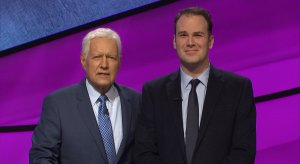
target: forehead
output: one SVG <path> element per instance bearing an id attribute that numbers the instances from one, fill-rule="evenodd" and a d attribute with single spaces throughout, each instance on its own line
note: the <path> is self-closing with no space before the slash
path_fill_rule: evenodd
<path id="1" fill-rule="evenodd" d="M 109 51 L 117 51 L 117 43 L 114 39 L 105 37 L 96 37 L 98 38 L 94 38 L 90 40 L 90 50 L 94 50 Z"/>
<path id="2" fill-rule="evenodd" d="M 193 31 L 198 30 L 204 32 L 204 31 L 208 31 L 208 24 L 204 17 L 201 15 L 193 15 L 190 14 L 186 15 L 182 15 L 179 19 L 176 25 L 176 31 Z"/>

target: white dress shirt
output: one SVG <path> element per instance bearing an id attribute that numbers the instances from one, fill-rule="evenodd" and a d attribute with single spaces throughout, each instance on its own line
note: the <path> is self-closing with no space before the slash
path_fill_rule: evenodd
<path id="1" fill-rule="evenodd" d="M 109 90 L 105 95 L 108 97 L 108 101 L 106 101 L 106 105 L 108 110 L 110 119 L 112 126 L 114 141 L 116 152 L 117 153 L 119 149 L 123 136 L 122 119 L 121 104 L 120 97 L 117 90 L 115 86 L 112 85 L 112 86 Z M 88 91 L 89 96 L 98 125 L 99 124 L 98 117 L 98 112 L 100 103 L 98 99 L 101 94 L 86 80 L 87 91 Z"/>
<path id="2" fill-rule="evenodd" d="M 181 81 L 182 105 L 182 115 L 183 121 L 184 139 L 186 136 L 186 129 L 187 115 L 188 97 L 191 89 L 191 85 L 190 82 L 193 78 L 184 72 L 181 67 L 180 71 Z M 199 110 L 199 128 L 200 126 L 201 118 L 202 114 L 204 101 L 206 93 L 210 67 L 208 67 L 201 75 L 197 77 L 201 82 L 197 85 L 196 90 L 198 100 Z"/>

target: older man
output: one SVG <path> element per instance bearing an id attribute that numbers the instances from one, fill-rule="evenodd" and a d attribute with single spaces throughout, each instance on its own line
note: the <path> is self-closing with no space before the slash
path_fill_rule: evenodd
<path id="1" fill-rule="evenodd" d="M 121 44 L 120 39 L 117 33 L 110 29 L 104 28 L 100 28 L 88 33 L 83 40 L 83 44 L 81 58 L 81 63 L 87 77 L 79 83 L 69 87 L 61 89 L 47 96 L 44 101 L 41 118 L 33 134 L 32 141 L 32 147 L 30 151 L 30 164 L 36 164 L 41 163 L 45 164 L 50 163 L 73 164 L 127 164 L 131 163 L 134 134 L 136 123 L 136 118 L 140 109 L 141 102 L 141 98 L 140 94 L 128 88 L 115 83 L 116 76 L 120 66 L 121 60 Z"/>

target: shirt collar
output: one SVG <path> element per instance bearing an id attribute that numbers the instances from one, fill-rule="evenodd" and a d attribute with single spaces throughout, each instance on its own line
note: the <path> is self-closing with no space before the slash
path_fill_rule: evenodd
<path id="1" fill-rule="evenodd" d="M 190 81 L 194 78 L 190 76 L 183 71 L 181 67 L 180 67 L 181 83 L 181 87 L 187 89 L 188 86 Z M 207 87 L 208 80 L 209 76 L 210 64 L 209 67 L 202 73 L 196 78 L 199 79 L 204 86 Z"/>
<path id="2" fill-rule="evenodd" d="M 101 94 L 102 93 L 100 93 L 91 85 L 87 79 L 86 78 L 86 83 L 87 89 L 90 99 L 90 100 L 93 106 L 96 102 L 97 104 L 98 99 Z M 108 97 L 108 101 L 112 102 L 118 95 L 118 93 L 116 88 L 113 84 L 112 87 L 104 94 Z"/>

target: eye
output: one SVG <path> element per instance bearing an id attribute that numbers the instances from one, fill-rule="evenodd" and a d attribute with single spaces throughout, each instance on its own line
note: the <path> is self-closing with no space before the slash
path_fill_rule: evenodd
<path id="1" fill-rule="evenodd" d="M 106 57 L 111 60 L 117 60 L 117 55 L 107 55 Z"/>
<path id="2" fill-rule="evenodd" d="M 99 56 L 93 56 L 92 59 L 96 60 L 100 58 Z"/>
<path id="3" fill-rule="evenodd" d="M 99 59 L 103 57 L 103 55 L 98 54 L 96 55 L 95 55 L 91 58 L 95 59 Z"/>
<path id="4" fill-rule="evenodd" d="M 188 33 L 184 31 L 179 31 L 177 34 L 178 37 L 183 38 L 188 36 Z"/>
<path id="5" fill-rule="evenodd" d="M 189 36 L 185 33 L 180 33 L 179 35 L 180 37 L 184 37 Z"/>
<path id="6" fill-rule="evenodd" d="M 205 35 L 201 33 L 197 33 L 193 36 L 199 37 L 203 37 Z"/>

